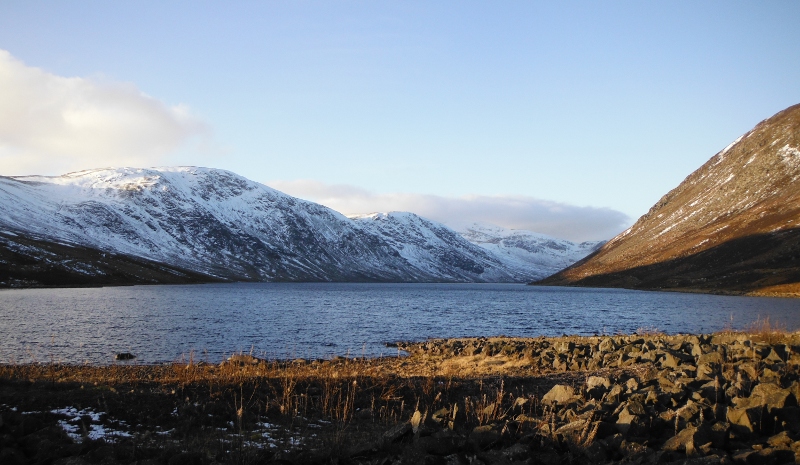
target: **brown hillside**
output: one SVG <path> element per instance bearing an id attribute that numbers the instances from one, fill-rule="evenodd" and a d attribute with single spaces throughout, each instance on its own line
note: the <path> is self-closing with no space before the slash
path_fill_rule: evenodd
<path id="1" fill-rule="evenodd" d="M 799 283 L 800 234 L 796 230 L 800 225 L 800 105 L 795 105 L 762 122 L 717 154 L 661 199 L 630 228 L 610 241 L 595 254 L 536 284 L 559 285 L 576 285 L 752 293 L 766 292 L 771 294 L 796 293 L 797 287 L 792 283 Z"/>

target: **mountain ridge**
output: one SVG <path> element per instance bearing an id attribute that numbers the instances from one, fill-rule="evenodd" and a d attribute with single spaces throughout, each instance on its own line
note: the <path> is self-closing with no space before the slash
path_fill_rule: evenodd
<path id="1" fill-rule="evenodd" d="M 432 282 L 525 282 L 549 274 L 532 265 L 524 271 L 469 241 L 447 227 L 410 213 L 387 214 L 382 222 L 352 219 L 321 205 L 298 199 L 228 171 L 196 167 L 168 167 L 145 169 L 126 168 L 85 170 L 61 176 L 0 177 L 0 232 L 4 232 L 0 245 L 7 253 L 0 265 L 0 283 L 31 281 L 27 278 L 14 276 L 21 252 L 28 251 L 28 260 L 41 262 L 38 270 L 28 276 L 46 276 L 47 266 L 60 267 L 62 272 L 75 274 L 83 284 L 88 269 L 107 270 L 97 278 L 99 283 L 123 282 L 128 275 L 132 283 L 158 282 L 166 276 L 171 283 L 182 271 L 192 283 L 204 276 L 210 281 L 365 281 Z M 103 252 L 124 258 L 126 275 L 99 258 Z M 166 275 L 148 271 L 166 264 Z M 56 249 L 65 254 L 61 264 L 54 254 Z M 68 265 L 81 256 L 89 261 Z M 122 273 L 117 280 L 111 279 L 109 274 Z M 51 247 L 47 242 L 71 248 Z"/>
<path id="2" fill-rule="evenodd" d="M 800 105 L 794 105 L 764 120 L 720 151 L 663 197 L 630 228 L 609 241 L 599 251 L 537 284 L 602 286 L 735 293 L 758 293 L 779 286 L 793 286 L 796 282 L 794 235 L 787 233 L 800 225 Z M 719 275 L 733 274 L 740 261 L 747 261 L 755 271 L 737 280 L 718 280 Z M 670 271 L 663 265 L 669 262 L 689 266 L 690 270 L 677 267 Z M 731 246 L 745 243 L 756 252 L 751 253 Z M 739 262 L 735 263 L 720 255 L 723 249 L 726 256 L 739 256 Z M 782 244 L 771 250 L 761 250 L 766 243 Z"/>

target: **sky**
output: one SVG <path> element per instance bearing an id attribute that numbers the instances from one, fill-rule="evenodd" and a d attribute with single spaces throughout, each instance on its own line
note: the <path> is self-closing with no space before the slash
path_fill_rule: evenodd
<path id="1" fill-rule="evenodd" d="M 576 240 L 608 239 L 624 229 L 710 157 L 762 120 L 800 100 L 800 1 L 750 2 L 722 1 L 604 2 L 338 1 L 180 2 L 6 1 L 0 3 L 0 175 L 57 174 L 98 167 L 192 165 L 226 169 L 299 197 L 317 201 L 346 214 L 405 209 L 450 224 L 480 221 Z"/>

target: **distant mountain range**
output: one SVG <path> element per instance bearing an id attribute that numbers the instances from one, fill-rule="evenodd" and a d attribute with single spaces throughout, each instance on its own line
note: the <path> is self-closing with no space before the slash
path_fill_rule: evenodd
<path id="1" fill-rule="evenodd" d="M 566 269 L 537 283 L 548 285 L 567 285 L 777 295 L 800 295 L 800 105 L 795 105 L 762 122 L 721 151 L 660 200 L 630 228 L 608 242 L 599 251 Z"/>
<path id="2" fill-rule="evenodd" d="M 374 214 L 348 218 L 324 206 L 290 196 L 227 171 L 192 167 L 147 169 L 103 169 L 83 171 L 56 177 L 0 177 L 0 286 L 86 285 L 231 281 L 375 281 L 398 282 L 526 282 L 546 276 L 591 252 L 599 243 L 576 244 L 529 232 L 476 226 L 460 233 L 411 213 Z"/>

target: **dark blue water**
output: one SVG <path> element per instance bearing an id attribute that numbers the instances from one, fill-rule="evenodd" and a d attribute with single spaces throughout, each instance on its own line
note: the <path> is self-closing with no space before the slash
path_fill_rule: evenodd
<path id="1" fill-rule="evenodd" d="M 438 337 L 507 335 L 522 336 L 629 333 L 641 328 L 657 329 L 668 333 L 717 331 L 728 325 L 744 327 L 760 316 L 785 324 L 790 329 L 800 328 L 800 299 L 739 297 L 621 290 L 544 287 L 497 284 L 369 284 L 263 283 L 172 286 L 146 286 L 76 289 L 0 290 L 0 362 L 38 362 L 108 363 L 116 352 L 136 353 L 139 363 L 173 361 L 190 357 L 216 363 L 233 352 L 244 351 L 271 358 L 397 355 L 397 350 L 385 347 L 387 342 Z"/>

